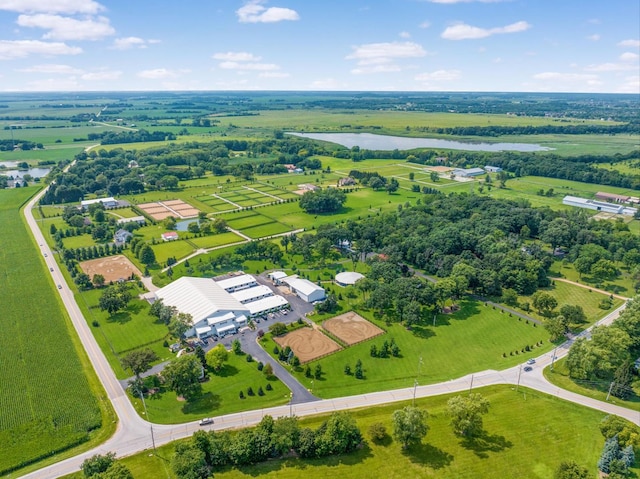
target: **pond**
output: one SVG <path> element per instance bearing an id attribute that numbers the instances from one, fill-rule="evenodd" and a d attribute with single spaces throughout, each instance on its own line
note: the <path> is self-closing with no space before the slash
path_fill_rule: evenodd
<path id="1" fill-rule="evenodd" d="M 176 229 L 177 231 L 181 231 L 183 232 L 188 231 L 188 225 L 194 222 L 198 223 L 199 221 L 198 219 L 190 218 L 192 219 L 183 220 L 176 222 Z"/>
<path id="2" fill-rule="evenodd" d="M 431 148 L 473 151 L 486 151 L 490 152 L 509 151 L 529 152 L 542 151 L 549 151 L 554 149 L 535 144 L 507 143 L 465 142 L 430 138 L 417 138 L 403 137 L 365 133 L 306 133 L 286 132 L 291 135 L 334 143 L 350 148 L 357 146 L 363 149 L 388 151 L 395 150 L 409 150 L 419 148 Z"/>
<path id="3" fill-rule="evenodd" d="M 14 178 L 18 176 L 22 178 L 25 174 L 29 174 L 34 178 L 42 178 L 46 176 L 50 172 L 50 168 L 31 168 L 24 170 L 10 169 L 12 170 L 4 169 L 0 168 L 0 175 Z"/>

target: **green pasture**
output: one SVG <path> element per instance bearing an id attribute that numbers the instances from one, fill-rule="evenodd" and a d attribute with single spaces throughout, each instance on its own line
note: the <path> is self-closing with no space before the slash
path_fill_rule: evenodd
<path id="1" fill-rule="evenodd" d="M 603 310 L 598 307 L 598 303 L 609 296 L 592 290 L 560 281 L 554 281 L 555 284 L 548 288 L 540 289 L 549 293 L 557 300 L 558 304 L 557 311 L 565 304 L 581 306 L 586 314 L 588 325 L 592 324 L 609 312 L 613 310 L 622 304 L 622 300 L 615 298 L 613 300 L 613 307 L 609 310 Z M 544 319 L 532 305 L 530 311 L 524 313 L 540 320 Z M 528 302 L 532 304 L 531 296 L 522 296 L 518 298 L 519 303 Z"/>
<path id="2" fill-rule="evenodd" d="M 212 248 L 230 244 L 242 241 L 245 239 L 241 237 L 232 232 L 226 232 L 218 234 L 192 238 L 187 241 L 192 244 L 193 244 L 198 248 Z"/>
<path id="3" fill-rule="evenodd" d="M 54 161 L 67 160 L 72 160 L 75 156 L 83 151 L 85 147 L 93 143 L 93 142 L 83 143 L 76 143 L 59 147 L 47 147 L 43 150 L 33 150 L 23 151 L 19 150 L 10 152 L 4 151 L 0 153 L 0 161 L 19 161 L 34 162 L 48 160 Z"/>
<path id="4" fill-rule="evenodd" d="M 367 434 L 372 423 L 382 423 L 390 434 L 392 430 L 392 412 L 412 403 L 401 402 L 350 411 L 365 438 L 364 446 L 351 454 L 312 460 L 304 460 L 293 457 L 269 461 L 249 467 L 229 468 L 214 472 L 216 479 L 243 479 L 249 477 L 292 479 L 296 478 L 323 479 L 329 477 L 356 479 L 364 477 L 397 479 L 414 478 L 470 479 L 495 477 L 552 479 L 560 462 L 571 460 L 589 469 L 595 478 L 597 461 L 604 442 L 598 427 L 605 414 L 525 388 L 520 388 L 518 392 L 507 386 L 492 386 L 477 390 L 490 402 L 490 411 L 484 418 L 484 434 L 478 440 L 464 440 L 454 435 L 449 424 L 446 403 L 453 394 L 417 399 L 415 405 L 428 411 L 429 432 L 420 444 L 403 451 L 398 443 L 390 437 L 380 443 L 372 441 Z M 149 455 L 148 451 L 121 459 L 136 478 L 159 476 L 175 479 L 170 463 L 177 441 L 158 448 L 157 454 Z M 301 427 L 317 428 L 327 415 L 301 418 Z M 83 475 L 79 472 L 66 477 L 70 479 L 80 479 Z M 639 469 L 633 468 L 632 473 L 637 474 Z"/>
<path id="5" fill-rule="evenodd" d="M 316 395 L 323 398 L 337 397 L 398 388 L 412 387 L 416 378 L 420 384 L 437 383 L 487 369 L 506 369 L 549 350 L 552 345 L 548 340 L 548 333 L 541 327 L 509 315 L 477 301 L 467 300 L 461 302 L 461 308 L 456 314 L 439 314 L 434 327 L 431 318 L 425 318 L 424 323 L 414 327 L 411 332 L 398 323 L 386 324 L 373 318 L 372 312 L 358 310 L 359 314 L 385 330 L 386 334 L 350 347 L 326 357 L 309 363 L 312 371 L 316 364 L 320 364 L 324 373 L 322 379 L 313 381 L 305 376 L 302 368 L 295 373 L 298 380 Z M 393 337 L 400 348 L 401 357 L 376 358 L 370 357 L 370 348 L 373 343 L 379 348 L 385 340 L 389 341 Z M 358 380 L 352 375 L 344 375 L 344 367 L 348 364 L 353 369 L 358 358 L 362 361 L 365 374 L 365 380 Z M 269 338 L 263 344 L 265 350 L 271 354 L 274 343 Z M 524 353 L 520 351 L 528 345 L 533 351 Z M 543 340 L 541 348 L 533 346 Z"/>
<path id="6" fill-rule="evenodd" d="M 574 379 L 569 376 L 569 371 L 566 366 L 566 357 L 554 362 L 553 368 L 549 367 L 544 368 L 544 374 L 545 378 L 555 385 L 562 388 L 584 396 L 590 397 L 600 401 L 606 402 L 630 409 L 640 411 L 640 397 L 638 394 L 638 381 L 634 383 L 633 387 L 636 394 L 630 400 L 624 400 L 608 394 L 611 383 L 608 381 L 596 381 L 580 380 Z"/>
<path id="7" fill-rule="evenodd" d="M 292 230 L 290 227 L 276 222 L 256 226 L 243 229 L 243 233 L 252 238 L 260 238 L 270 236 L 287 232 Z"/>
<path id="8" fill-rule="evenodd" d="M 174 257 L 178 259 L 188 255 L 193 252 L 194 248 L 188 241 L 179 240 L 173 241 L 159 243 L 152 245 L 156 258 L 157 264 L 165 264 L 169 257 Z"/>
<path id="9" fill-rule="evenodd" d="M 74 249 L 84 247 L 91 247 L 98 244 L 93 240 L 91 234 L 82 234 L 82 235 L 66 237 L 63 240 L 63 244 L 65 248 L 70 249 Z"/>
<path id="10" fill-rule="evenodd" d="M 638 165 L 638 160 L 627 160 L 627 161 L 610 164 L 597 164 L 593 166 L 600 168 L 619 171 L 620 173 L 634 175 L 640 175 L 640 168 Z"/>
<path id="11" fill-rule="evenodd" d="M 550 273 L 555 276 L 583 284 L 587 286 L 591 286 L 625 296 L 632 297 L 635 293 L 633 286 L 634 282 L 628 273 L 625 267 L 620 263 L 616 261 L 616 265 L 622 274 L 614 280 L 607 280 L 602 283 L 588 275 L 580 275 L 575 269 L 572 263 L 556 260 L 552 265 Z"/>
<path id="12" fill-rule="evenodd" d="M 203 417 L 215 416 L 282 405 L 287 403 L 290 398 L 289 389 L 275 377 L 267 379 L 263 373 L 257 370 L 257 361 L 247 362 L 245 354 L 237 355 L 230 352 L 228 361 L 219 373 L 209 372 L 209 380 L 203 383 L 203 394 L 197 399 L 190 401 L 178 401 L 175 393 L 171 391 L 162 391 L 147 398 L 146 402 L 147 418 L 155 423 L 168 424 L 174 424 L 197 420 Z M 137 398 L 130 399 L 141 416 L 144 411 L 141 401 Z M 252 387 L 255 396 L 247 396 L 247 387 Z M 259 387 L 263 388 L 264 396 L 259 396 L 257 392 Z M 244 392 L 245 399 L 239 399 L 240 390 Z M 271 384 L 272 390 L 266 391 L 267 384 Z"/>
<path id="13" fill-rule="evenodd" d="M 167 360 L 171 358 L 169 351 L 161 345 L 168 336 L 168 330 L 166 325 L 159 323 L 157 319 L 149 314 L 149 304 L 145 301 L 137 299 L 132 300 L 124 311 L 111 315 L 99 309 L 98 302 L 103 290 L 99 289 L 76 293 L 76 299 L 95 338 L 117 377 L 123 379 L 133 375 L 130 370 L 124 371 L 120 363 L 120 359 L 132 350 L 147 347 L 153 350 L 159 357 L 159 362 Z M 138 292 L 132 291 L 135 296 Z"/>
<path id="14" fill-rule="evenodd" d="M 114 216 L 118 219 L 135 217 L 140 215 L 139 213 L 128 207 L 124 208 L 120 208 L 107 210 L 107 214 Z"/>
<path id="15" fill-rule="evenodd" d="M 0 442 L 3 446 L 0 456 L 0 474 L 49 457 L 55 453 L 72 454 L 65 451 L 77 445 L 104 439 L 114 428 L 101 429 L 102 425 L 112 420 L 111 408 L 107 402 L 96 397 L 104 394 L 64 310 L 39 249 L 31 237 L 20 211 L 21 206 L 39 189 L 35 188 L 0 190 L 0 222 L 9 234 L 1 235 L 0 262 L 4 267 L 0 280 L 0 302 L 3 311 L 0 332 L 0 363 L 6 365 L 0 371 L 0 405 Z"/>

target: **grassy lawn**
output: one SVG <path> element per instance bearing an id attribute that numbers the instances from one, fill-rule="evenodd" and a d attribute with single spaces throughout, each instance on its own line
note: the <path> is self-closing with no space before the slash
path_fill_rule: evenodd
<path id="1" fill-rule="evenodd" d="M 172 241 L 159 243 L 152 245 L 156 258 L 157 263 L 164 265 L 169 257 L 174 257 L 178 259 L 188 255 L 193 252 L 194 248 L 188 241 L 178 240 L 176 241 Z"/>
<path id="2" fill-rule="evenodd" d="M 633 286 L 633 281 L 629 276 L 625 267 L 619 262 L 615 263 L 622 273 L 619 277 L 612 281 L 605 281 L 602 283 L 587 275 L 580 276 L 576 271 L 572 263 L 565 263 L 562 261 L 555 261 L 551 268 L 551 274 L 563 278 L 576 282 L 582 283 L 586 285 L 591 286 L 625 296 L 631 297 L 635 294 Z"/>
<path id="3" fill-rule="evenodd" d="M 549 367 L 544 369 L 544 375 L 550 382 L 564 389 L 589 397 L 602 401 L 606 401 L 610 384 L 608 381 L 584 381 L 572 379 L 566 366 L 566 357 L 555 362 L 553 370 Z M 608 402 L 623 407 L 635 410 L 640 412 L 640 398 L 637 393 L 639 391 L 637 381 L 634 385 L 635 396 L 628 400 L 624 400 L 611 395 Z"/>
<path id="4" fill-rule="evenodd" d="M 167 348 L 163 347 L 163 343 L 168 334 L 167 326 L 157 321 L 155 317 L 149 316 L 149 304 L 145 301 L 134 299 L 130 302 L 126 310 L 117 313 L 111 316 L 105 311 L 100 310 L 98 303 L 102 290 L 91 290 L 75 294 L 77 301 L 96 339 L 117 377 L 121 379 L 131 376 L 131 371 L 124 371 L 120 363 L 120 358 L 133 349 L 139 349 L 145 347 L 152 349 L 159 357 L 158 362 L 170 359 L 171 355 Z M 98 321 L 99 326 L 94 326 L 93 321 Z M 132 289 L 132 295 L 138 292 Z"/>
<path id="5" fill-rule="evenodd" d="M 459 377 L 472 372 L 488 369 L 505 369 L 549 350 L 552 346 L 544 329 L 486 306 L 479 301 L 461 301 L 461 309 L 454 314 L 438 316 L 435 328 L 429 321 L 408 331 L 399 324 L 387 325 L 383 322 L 373 319 L 369 311 L 357 312 L 388 332 L 385 335 L 363 342 L 321 359 L 309 363 L 312 371 L 319 362 L 324 373 L 321 379 L 313 382 L 303 374 L 304 368 L 300 368 L 295 374 L 302 384 L 313 389 L 314 394 L 324 398 L 337 397 L 412 386 L 417 377 L 420 384 L 434 383 Z M 374 343 L 378 348 L 392 337 L 400 348 L 400 357 L 374 358 L 370 356 L 370 347 Z M 365 374 L 365 380 L 357 380 L 353 375 L 344 375 L 344 365 L 350 365 L 352 372 L 358 358 L 362 361 Z M 264 339 L 263 348 L 272 355 L 274 344 L 271 339 Z M 530 353 L 519 352 L 528 345 L 533 349 Z M 539 341 L 543 341 L 542 347 L 532 347 Z M 423 364 L 419 366 L 421 357 Z"/>
<path id="6" fill-rule="evenodd" d="M 146 399 L 146 406 L 149 418 L 156 423 L 173 424 L 196 420 L 208 416 L 215 416 L 248 410 L 270 407 L 285 404 L 291 398 L 288 388 L 276 378 L 267 379 L 263 373 L 257 370 L 257 365 L 255 361 L 247 362 L 245 354 L 237 355 L 230 353 L 229 360 L 218 374 L 210 373 L 210 379 L 202 384 L 203 388 L 203 393 L 201 397 L 193 401 L 178 401 L 175 393 L 170 391 L 162 391 Z M 140 399 L 132 398 L 132 402 L 140 414 L 144 413 Z M 255 396 L 247 396 L 247 387 L 253 388 Z M 260 397 L 257 393 L 260 386 L 266 395 Z M 239 391 L 244 391 L 245 400 L 239 399 Z M 271 384 L 273 391 L 266 391 L 267 384 Z"/>
<path id="7" fill-rule="evenodd" d="M 243 238 L 231 232 L 227 232 L 219 234 L 212 235 L 189 239 L 188 241 L 193 244 L 195 244 L 199 248 L 211 248 L 234 243 L 245 240 Z"/>
<path id="8" fill-rule="evenodd" d="M 66 237 L 63 240 L 64 247 L 68 249 L 74 249 L 84 247 L 91 247 L 96 245 L 97 243 L 95 242 L 90 234 L 82 234 L 82 235 Z"/>
<path id="9" fill-rule="evenodd" d="M 113 414 L 108 401 L 97 399 L 104 394 L 64 310 L 38 248 L 31 236 L 20 212 L 20 207 L 36 192 L 38 188 L 0 189 L 0 221 L 7 232 L 0 240 L 0 261 L 5 267 L 0 279 L 0 302 L 3 314 L 0 320 L 0 363 L 6 366 L 0 370 L 0 416 L 0 442 L 3 446 L 0 456 L 0 474 L 58 453 L 67 457 L 72 446 L 102 440 L 113 431 Z M 18 263 L 20 268 L 10 267 Z M 109 425 L 102 430 L 103 423 Z"/>
<path id="10" fill-rule="evenodd" d="M 490 411 L 484 418 L 485 435 L 482 440 L 465 441 L 453 435 L 446 412 L 446 402 L 451 395 L 416 400 L 416 405 L 428 411 L 430 431 L 420 444 L 406 451 L 390 438 L 378 444 L 368 438 L 367 430 L 372 423 L 381 422 L 388 432 L 392 431 L 391 414 L 408 403 L 400 403 L 350 411 L 366 439 L 365 446 L 352 454 L 316 460 L 302 460 L 294 458 L 270 461 L 253 466 L 215 471 L 215 477 L 221 479 L 238 479 L 250 477 L 323 479 L 329 477 L 354 478 L 419 478 L 470 479 L 494 477 L 552 479 L 555 470 L 562 461 L 572 460 L 585 467 L 596 477 L 596 464 L 604 442 L 597 426 L 605 414 L 523 388 L 517 393 L 509 387 L 497 386 L 478 390 L 491 402 Z M 158 449 L 156 456 L 145 452 L 121 460 L 136 478 L 159 477 L 175 478 L 170 463 L 176 442 Z M 326 416 L 301 419 L 301 426 L 317 428 Z M 79 472 L 69 477 L 82 478 Z M 638 469 L 634 468 L 631 472 L 637 474 Z"/>
<path id="11" fill-rule="evenodd" d="M 564 304 L 578 305 L 582 307 L 587 318 L 587 325 L 592 324 L 599 319 L 622 304 L 622 300 L 614 298 L 611 310 L 603 310 L 598 307 L 599 302 L 608 296 L 601 293 L 577 286 L 559 281 L 555 281 L 555 284 L 549 288 L 540 289 L 549 293 L 556 298 L 558 305 L 557 310 Z M 526 314 L 541 320 L 545 319 L 532 307 Z M 532 303 L 531 297 L 521 296 L 518 300 L 521 305 L 524 302 Z"/>

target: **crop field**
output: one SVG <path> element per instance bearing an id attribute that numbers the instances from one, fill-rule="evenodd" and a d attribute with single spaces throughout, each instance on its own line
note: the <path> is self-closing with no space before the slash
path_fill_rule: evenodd
<path id="1" fill-rule="evenodd" d="M 91 431 L 101 426 L 100 406 L 92 392 L 80 359 L 71 338 L 57 295 L 34 243 L 19 213 L 19 206 L 36 191 L 32 187 L 12 190 L 0 190 L 0 222 L 11 234 L 1 236 L 0 263 L 5 265 L 0 281 L 0 302 L 2 309 L 0 336 L 0 376 L 0 439 L 3 448 L 0 457 L 0 474 L 9 470 L 88 440 Z"/>

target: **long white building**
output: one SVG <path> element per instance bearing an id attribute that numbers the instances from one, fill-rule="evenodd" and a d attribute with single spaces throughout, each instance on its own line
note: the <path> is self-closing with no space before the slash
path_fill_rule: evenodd
<path id="1" fill-rule="evenodd" d="M 632 207 L 626 207 L 623 205 L 611 203 L 567 195 L 563 199 L 563 204 L 582 208 L 605 212 L 614 214 L 618 214 L 632 216 L 637 212 L 637 209 Z"/>

